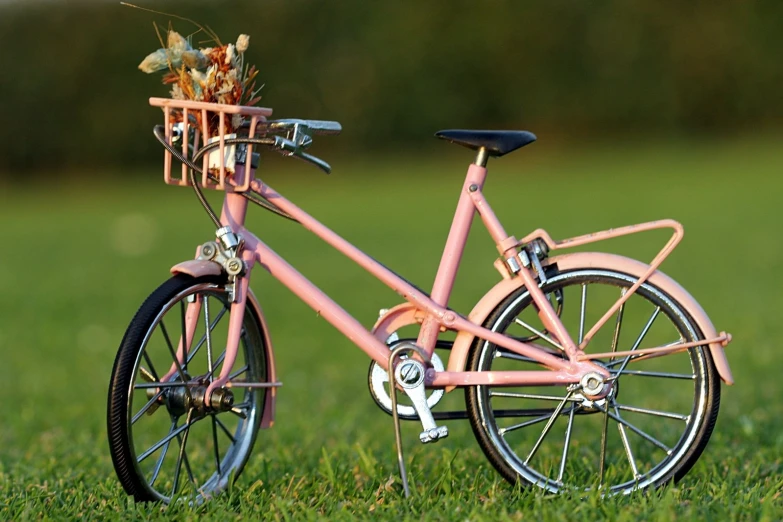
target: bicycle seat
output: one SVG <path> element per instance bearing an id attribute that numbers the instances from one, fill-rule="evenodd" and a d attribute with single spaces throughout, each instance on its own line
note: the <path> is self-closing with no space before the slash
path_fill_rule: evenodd
<path id="1" fill-rule="evenodd" d="M 536 137 L 533 133 L 526 131 L 475 130 L 444 130 L 436 132 L 435 136 L 439 138 L 476 150 L 483 147 L 486 149 L 490 156 L 499 157 L 522 147 L 535 141 Z"/>

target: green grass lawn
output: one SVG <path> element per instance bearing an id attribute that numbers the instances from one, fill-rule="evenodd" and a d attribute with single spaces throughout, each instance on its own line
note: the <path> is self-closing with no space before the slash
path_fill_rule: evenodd
<path id="1" fill-rule="evenodd" d="M 771 520 L 783 519 L 783 384 L 777 346 L 783 335 L 781 305 L 783 162 L 778 141 L 609 147 L 575 152 L 530 148 L 493 163 L 485 192 L 508 231 L 519 237 L 540 226 L 558 238 L 670 216 L 687 228 L 684 241 L 662 268 L 698 298 L 718 328 L 735 335 L 728 352 L 737 385 L 723 388 L 721 412 L 712 440 L 694 469 L 677 485 L 651 494 L 609 499 L 547 496 L 535 490 L 516 491 L 503 481 L 483 456 L 466 421 L 449 421 L 450 437 L 436 445 L 420 446 L 415 424 L 403 424 L 403 437 L 415 494 L 409 501 L 402 496 L 396 467 L 391 419 L 373 404 L 366 387 L 367 357 L 266 273 L 257 272 L 252 285 L 264 306 L 276 352 L 280 389 L 275 427 L 262 433 L 242 477 L 229 493 L 201 507 L 137 505 L 127 498 L 115 476 L 108 451 L 105 427 L 106 393 L 113 360 L 125 328 L 143 299 L 168 276 L 168 267 L 192 255 L 196 245 L 211 238 L 212 226 L 190 191 L 162 185 L 157 168 L 128 180 L 115 175 L 111 184 L 96 174 L 74 180 L 56 172 L 46 173 L 54 187 L 25 191 L 13 186 L 0 187 L 3 251 L 0 257 L 0 378 L 3 403 L 0 426 L 0 520 L 89 518 L 94 519 L 346 519 L 353 518 L 469 520 L 724 519 Z M 465 153 L 436 162 L 336 162 L 330 178 L 294 162 L 273 161 L 279 168 L 264 179 L 349 240 L 423 288 L 431 285 L 469 154 Z M 400 298 L 297 226 L 258 210 L 249 218 L 249 226 L 369 328 L 379 309 L 397 304 Z M 492 265 L 496 252 L 483 228 L 474 226 L 451 305 L 464 313 L 499 278 Z M 663 231 L 596 246 L 649 261 L 667 238 Z M 458 406 L 462 392 L 447 398 Z"/>

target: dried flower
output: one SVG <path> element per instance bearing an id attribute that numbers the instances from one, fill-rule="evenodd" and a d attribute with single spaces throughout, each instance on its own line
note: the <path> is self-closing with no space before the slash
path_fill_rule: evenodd
<path id="1" fill-rule="evenodd" d="M 206 55 L 205 55 L 199 50 L 189 50 L 182 53 L 181 58 L 182 64 L 191 69 L 196 69 L 205 68 L 210 62 Z"/>
<path id="2" fill-rule="evenodd" d="M 169 65 L 168 55 L 164 49 L 158 49 L 158 50 L 148 55 L 141 63 L 138 67 L 140 70 L 148 74 L 167 69 Z"/>
<path id="3" fill-rule="evenodd" d="M 163 79 L 164 84 L 171 84 L 171 98 L 231 105 L 254 105 L 260 100 L 259 91 L 254 83 L 259 71 L 254 67 L 245 67 L 243 54 L 249 46 L 249 35 L 241 34 L 235 44 L 223 45 L 215 33 L 207 28 L 198 27 L 209 35 L 215 46 L 193 50 L 188 40 L 178 33 L 169 29 L 166 36 L 166 48 L 159 49 L 146 57 L 138 68 L 147 73 L 168 70 Z M 199 124 L 207 127 L 211 137 L 219 133 L 219 119 L 213 115 L 208 117 L 208 122 L 201 122 L 202 114 L 195 114 Z M 241 115 L 233 115 L 227 123 L 227 133 L 231 133 L 245 122 Z"/>
<path id="4" fill-rule="evenodd" d="M 178 55 L 182 54 L 185 51 L 190 49 L 190 46 L 185 38 L 175 31 L 171 30 L 168 31 L 167 46 L 170 52 L 175 53 Z"/>
<path id="5" fill-rule="evenodd" d="M 172 87 L 170 94 L 171 94 L 172 99 L 184 100 L 186 98 L 179 84 L 175 83 Z"/>
<path id="6" fill-rule="evenodd" d="M 237 40 L 236 44 L 236 48 L 237 52 L 241 54 L 245 52 L 249 46 L 249 39 L 250 39 L 249 35 L 244 34 L 240 34 Z"/>

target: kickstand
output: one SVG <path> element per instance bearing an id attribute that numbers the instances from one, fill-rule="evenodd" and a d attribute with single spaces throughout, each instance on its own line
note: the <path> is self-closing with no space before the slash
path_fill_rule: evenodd
<path id="1" fill-rule="evenodd" d="M 399 468 L 405 496 L 407 499 L 411 496 L 404 460 L 401 436 L 400 422 L 397 407 L 397 391 L 396 380 L 394 374 L 394 361 L 402 352 L 409 351 L 417 351 L 407 343 L 403 343 L 391 352 L 388 362 L 388 370 L 392 415 L 395 432 L 396 449 Z"/>

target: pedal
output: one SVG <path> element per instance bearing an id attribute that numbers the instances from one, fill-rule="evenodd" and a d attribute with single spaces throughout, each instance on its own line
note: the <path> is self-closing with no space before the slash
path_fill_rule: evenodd
<path id="1" fill-rule="evenodd" d="M 444 426 L 437 426 L 428 405 L 424 383 L 425 369 L 422 363 L 413 359 L 404 359 L 398 364 L 395 370 L 395 379 L 400 385 L 411 400 L 418 416 L 421 421 L 423 429 L 419 436 L 422 443 L 434 442 L 448 436 L 448 428 Z"/>

